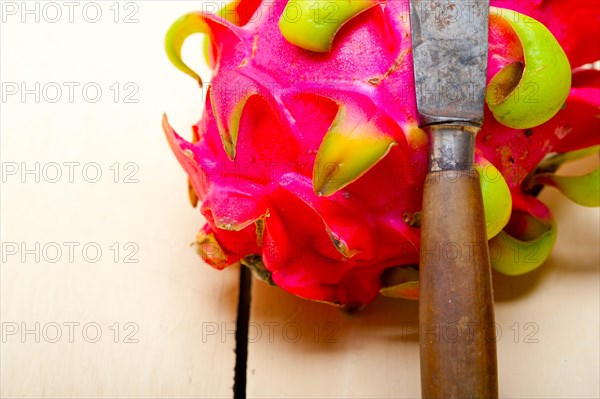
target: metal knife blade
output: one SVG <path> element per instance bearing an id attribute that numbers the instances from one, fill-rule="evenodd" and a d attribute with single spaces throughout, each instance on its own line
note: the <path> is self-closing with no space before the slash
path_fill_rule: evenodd
<path id="1" fill-rule="evenodd" d="M 483 121 L 483 112 L 487 61 L 489 0 L 410 0 L 411 28 L 417 101 L 421 127 L 436 124 L 459 124 L 480 127 Z"/>

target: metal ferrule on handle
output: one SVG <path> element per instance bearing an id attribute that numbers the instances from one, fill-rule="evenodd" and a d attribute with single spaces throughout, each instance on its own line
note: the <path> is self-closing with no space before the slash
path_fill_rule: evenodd
<path id="1" fill-rule="evenodd" d="M 449 124 L 442 124 L 438 125 L 433 125 L 429 127 L 430 132 L 429 137 L 429 172 L 433 172 L 449 170 L 473 170 L 475 138 L 479 128 L 474 126 L 464 126 Z"/>

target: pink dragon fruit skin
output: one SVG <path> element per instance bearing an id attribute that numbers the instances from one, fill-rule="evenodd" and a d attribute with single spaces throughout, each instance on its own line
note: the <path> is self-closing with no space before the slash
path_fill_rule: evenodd
<path id="1" fill-rule="evenodd" d="M 270 282 L 298 296 L 352 308 L 362 306 L 373 300 L 381 289 L 383 272 L 394 267 L 419 265 L 419 227 L 405 221 L 403 215 L 419 213 L 427 164 L 427 135 L 417 126 L 407 1 L 379 2 L 351 19 L 336 33 L 330 53 L 316 53 L 294 46 L 282 36 L 278 23 L 287 1 L 240 0 L 236 4 L 237 20 L 233 23 L 217 15 L 195 13 L 199 30 L 209 33 L 213 75 L 202 119 L 195 127 L 192 143 L 182 139 L 164 119 L 163 126 L 172 150 L 187 173 L 206 223 L 197 236 L 197 249 L 205 261 L 218 269 L 242 261 Z M 575 72 L 571 91 L 564 109 L 548 122 L 529 130 L 510 129 L 495 120 L 487 108 L 484 126 L 477 138 L 477 157 L 490 161 L 503 175 L 512 193 L 513 213 L 526 213 L 540 220 L 551 220 L 549 209 L 522 187 L 523 181 L 549 153 L 570 151 L 599 144 L 600 73 L 596 71 Z M 492 5 L 521 12 L 542 22 L 554 33 L 574 67 L 600 59 L 600 46 L 585 37 L 599 37 L 599 15 L 595 1 L 583 1 L 573 8 L 566 0 L 492 1 Z M 509 63 L 522 59 L 523 53 L 519 39 L 491 19 L 488 80 Z"/>

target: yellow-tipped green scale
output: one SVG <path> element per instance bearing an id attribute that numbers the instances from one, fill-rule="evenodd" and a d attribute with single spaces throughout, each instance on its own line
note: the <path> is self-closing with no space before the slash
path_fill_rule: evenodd
<path id="1" fill-rule="evenodd" d="M 313 188 L 316 193 L 326 196 L 331 195 L 354 181 L 364 174 L 374 165 L 385 156 L 396 143 L 394 139 L 379 127 L 374 120 L 366 118 L 357 108 L 351 108 L 348 112 L 347 105 L 340 105 L 336 117 L 323 140 L 318 151 L 313 171 Z"/>

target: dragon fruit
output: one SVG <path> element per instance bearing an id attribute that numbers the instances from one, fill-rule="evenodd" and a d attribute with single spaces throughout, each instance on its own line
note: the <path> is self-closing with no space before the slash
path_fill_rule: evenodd
<path id="1" fill-rule="evenodd" d="M 195 246 L 205 262 L 218 269 L 240 262 L 253 270 L 258 277 L 300 297 L 350 308 L 364 307 L 379 294 L 418 299 L 419 225 L 423 184 L 427 169 L 427 135 L 417 126 L 408 9 L 409 1 L 284 1 L 236 0 L 214 14 L 197 12 L 182 16 L 167 33 L 166 48 L 172 63 L 202 84 L 200 77 L 181 60 L 181 46 L 192 33 L 206 33 L 210 39 L 206 54 L 213 71 L 202 118 L 193 128 L 192 141 L 185 141 L 163 118 L 163 127 L 172 150 L 188 175 L 193 206 L 200 200 L 200 211 L 206 222 L 197 235 Z M 536 198 L 544 184 L 554 186 L 576 201 L 589 206 L 597 206 L 598 170 L 582 177 L 560 177 L 553 174 L 562 162 L 598 152 L 600 141 L 600 71 L 578 67 L 600 60 L 600 14 L 596 1 L 536 0 L 492 1 L 489 37 L 488 93 L 484 127 L 477 136 L 476 169 L 480 172 L 493 268 L 507 274 L 521 274 L 541 265 L 549 254 L 556 237 L 556 225 L 548 208 Z M 536 246 L 536 262 L 523 262 L 513 253 L 527 250 L 527 244 Z M 537 98 L 528 88 L 544 90 Z"/>

